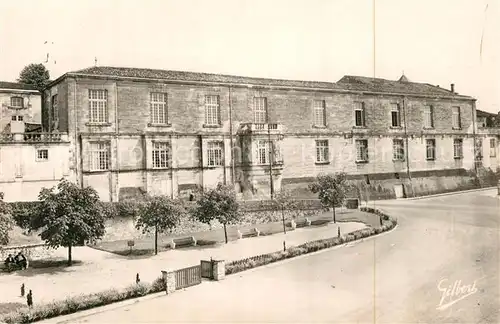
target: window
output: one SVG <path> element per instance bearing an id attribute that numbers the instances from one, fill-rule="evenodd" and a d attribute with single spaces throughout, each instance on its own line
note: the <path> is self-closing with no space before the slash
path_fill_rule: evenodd
<path id="1" fill-rule="evenodd" d="M 314 103 L 314 125 L 317 126 L 326 126 L 325 101 L 323 100 L 315 100 Z"/>
<path id="2" fill-rule="evenodd" d="M 356 140 L 356 161 L 359 162 L 367 162 L 368 160 L 368 140 Z"/>
<path id="3" fill-rule="evenodd" d="M 9 105 L 13 108 L 24 108 L 24 99 L 21 97 L 11 97 L 11 105 Z"/>
<path id="4" fill-rule="evenodd" d="M 205 124 L 208 125 L 219 125 L 220 123 L 220 115 L 219 106 L 220 108 L 219 101 L 219 96 L 215 95 L 209 95 L 205 96 Z"/>
<path id="5" fill-rule="evenodd" d="M 47 161 L 48 159 L 48 149 L 38 149 L 36 153 L 36 160 L 39 161 Z"/>
<path id="6" fill-rule="evenodd" d="M 400 109 L 400 105 L 398 104 L 392 104 L 391 109 L 391 115 L 392 127 L 401 127 Z"/>
<path id="7" fill-rule="evenodd" d="M 460 107 L 452 107 L 452 128 L 456 129 L 460 129 L 461 127 L 461 114 Z"/>
<path id="8" fill-rule="evenodd" d="M 170 143 L 168 142 L 153 142 L 152 157 L 153 164 L 153 168 L 169 168 L 170 164 Z"/>
<path id="9" fill-rule="evenodd" d="M 491 138 L 493 139 L 490 139 L 490 157 L 496 157 L 496 143 L 495 139 Z"/>
<path id="10" fill-rule="evenodd" d="M 110 151 L 110 146 L 109 142 L 96 142 L 90 143 L 91 151 L 91 171 L 101 171 L 109 169 Z"/>
<path id="11" fill-rule="evenodd" d="M 167 98 L 167 95 L 164 93 L 151 93 L 151 100 L 150 104 L 151 110 L 151 124 L 168 124 Z"/>
<path id="12" fill-rule="evenodd" d="M 329 144 L 328 140 L 316 140 L 316 162 L 320 163 L 324 163 L 329 161 Z"/>
<path id="13" fill-rule="evenodd" d="M 426 159 L 429 160 L 435 160 L 436 158 L 436 148 L 435 139 L 427 139 L 426 142 Z"/>
<path id="14" fill-rule="evenodd" d="M 269 142 L 266 140 L 261 140 L 257 141 L 257 158 L 258 164 L 265 164 L 269 163 Z"/>
<path id="15" fill-rule="evenodd" d="M 401 139 L 394 139 L 393 142 L 393 160 L 398 161 L 404 161 L 405 159 L 405 150 L 404 141 Z"/>
<path id="16" fill-rule="evenodd" d="M 23 116 L 21 116 L 13 115 L 12 117 L 12 121 L 23 121 Z"/>
<path id="17" fill-rule="evenodd" d="M 427 128 L 433 128 L 434 126 L 433 110 L 434 110 L 432 106 L 425 106 L 424 109 L 424 127 Z"/>
<path id="18" fill-rule="evenodd" d="M 89 119 L 91 123 L 105 123 L 108 121 L 107 100 L 107 90 L 100 90 L 90 89 L 89 92 L 90 117 Z"/>
<path id="19" fill-rule="evenodd" d="M 483 157 L 483 140 L 480 138 L 476 138 L 475 141 L 475 150 L 476 148 L 475 156 L 475 160 L 477 161 L 481 161 Z"/>
<path id="20" fill-rule="evenodd" d="M 254 100 L 254 123 L 260 123 L 262 124 L 267 123 L 267 101 L 265 97 L 255 97 Z"/>
<path id="21" fill-rule="evenodd" d="M 209 141 L 207 145 L 207 158 L 208 166 L 222 166 L 223 164 L 223 142 L 219 141 Z"/>
<path id="22" fill-rule="evenodd" d="M 453 145 L 454 153 L 454 157 L 455 159 L 459 159 L 463 158 L 463 140 L 461 139 L 454 139 Z"/>
<path id="23" fill-rule="evenodd" d="M 360 127 L 365 126 L 365 112 L 364 103 L 360 102 L 356 102 L 358 103 L 355 103 L 355 126 L 359 126 Z"/>

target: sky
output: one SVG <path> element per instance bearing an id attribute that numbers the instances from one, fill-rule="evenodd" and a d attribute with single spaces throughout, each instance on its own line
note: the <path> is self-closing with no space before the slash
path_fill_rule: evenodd
<path id="1" fill-rule="evenodd" d="M 500 111 L 500 0 L 141 0 L 15 0 L 0 0 L 0 81 L 15 81 L 22 68 L 29 63 L 44 63 L 49 55 L 47 66 L 53 80 L 64 73 L 96 65 L 107 66 L 124 66 L 227 74 L 260 77 L 337 82 L 343 75 L 359 75 L 397 80 L 403 72 L 411 81 L 428 83 L 448 88 L 454 83 L 456 92 L 478 98 L 477 109 L 494 112 Z"/>

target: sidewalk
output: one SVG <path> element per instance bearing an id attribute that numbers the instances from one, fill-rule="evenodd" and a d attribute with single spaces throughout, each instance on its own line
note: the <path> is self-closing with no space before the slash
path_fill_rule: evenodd
<path id="1" fill-rule="evenodd" d="M 198 264 L 200 260 L 219 259 L 230 261 L 277 251 L 283 249 L 283 239 L 288 247 L 301 244 L 309 241 L 337 236 L 338 225 L 343 235 L 365 227 L 363 223 L 336 223 L 331 223 L 326 226 L 303 228 L 294 231 L 267 236 L 244 239 L 223 244 L 212 247 L 200 247 L 175 250 L 160 253 L 156 256 L 145 258 L 128 258 L 86 247 L 75 248 L 73 254 L 75 260 L 81 260 L 84 264 L 62 269 L 31 269 L 6 275 L 0 275 L 0 303 L 11 302 L 25 303 L 25 299 L 20 297 L 20 287 L 23 282 L 27 291 L 32 289 L 35 303 L 43 303 L 55 300 L 59 300 L 74 295 L 93 293 L 113 288 L 122 288 L 135 283 L 135 276 L 138 272 L 142 281 L 151 282 L 161 275 L 161 270 L 170 269 L 178 269 Z M 61 249 L 62 254 L 67 249 Z"/>

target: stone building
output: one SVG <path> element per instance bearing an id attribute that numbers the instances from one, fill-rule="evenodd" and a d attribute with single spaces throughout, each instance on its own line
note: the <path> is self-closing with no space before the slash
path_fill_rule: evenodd
<path id="1" fill-rule="evenodd" d="M 284 187 L 301 196 L 307 196 L 307 186 L 318 173 L 345 171 L 353 179 L 370 185 L 366 188 L 375 197 L 390 197 L 458 188 L 470 181 L 469 171 L 478 168 L 475 117 L 475 99 L 458 93 L 454 90 L 428 84 L 411 82 L 404 76 L 396 81 L 346 75 L 336 83 L 267 79 L 199 73 L 116 67 L 92 67 L 78 71 L 66 73 L 50 84 L 44 92 L 43 126 L 51 132 L 68 133 L 70 145 L 70 169 L 79 184 L 94 186 L 104 201 L 114 201 L 144 193 L 186 196 L 197 186 L 214 186 L 219 182 L 234 183 L 237 192 L 244 199 L 263 199 Z M 496 169 L 499 163 L 491 160 Z"/>
<path id="2" fill-rule="evenodd" d="M 4 192 L 4 201 L 30 201 L 37 200 L 40 190 L 45 187 L 51 187 L 55 185 L 63 178 L 69 176 L 69 142 L 66 133 L 52 134 L 42 132 L 41 118 L 42 110 L 42 94 L 32 86 L 18 83 L 6 82 L 0 82 L 0 192 Z"/>

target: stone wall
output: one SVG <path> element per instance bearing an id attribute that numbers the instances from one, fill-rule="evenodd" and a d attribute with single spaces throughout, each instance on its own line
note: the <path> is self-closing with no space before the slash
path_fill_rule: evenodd
<path id="1" fill-rule="evenodd" d="M 57 254 L 55 249 L 48 248 L 45 244 L 35 244 L 33 245 L 25 245 L 4 247 L 0 247 L 0 255 L 2 262 L 6 259 L 9 254 L 15 255 L 19 252 L 23 252 L 23 253 L 30 261 L 35 260 L 40 260 L 52 258 L 56 256 Z"/>

